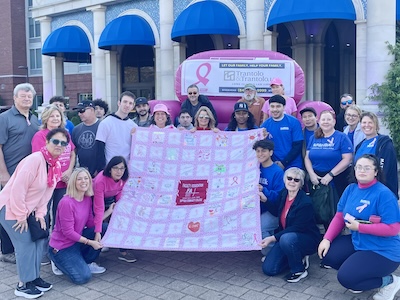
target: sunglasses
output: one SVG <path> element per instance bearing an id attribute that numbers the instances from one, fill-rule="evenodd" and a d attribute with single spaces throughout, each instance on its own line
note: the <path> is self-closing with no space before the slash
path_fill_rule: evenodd
<path id="1" fill-rule="evenodd" d="M 195 95 L 197 94 L 197 92 L 190 92 L 187 94 L 192 95 L 192 94 Z"/>
<path id="2" fill-rule="evenodd" d="M 78 113 L 85 113 L 85 112 L 87 108 L 83 108 L 79 110 L 78 109 Z"/>
<path id="3" fill-rule="evenodd" d="M 293 181 L 292 180 L 297 183 L 301 181 L 300 180 L 299 178 L 294 178 L 290 176 L 287 176 L 287 180 L 289 181 Z"/>
<path id="4" fill-rule="evenodd" d="M 352 104 L 353 100 L 348 100 L 346 101 L 341 101 L 341 104 L 344 105 L 348 104 Z"/>
<path id="5" fill-rule="evenodd" d="M 54 138 L 50 139 L 50 143 L 51 142 L 55 145 L 57 146 L 60 145 L 63 147 L 66 147 L 68 144 L 69 143 L 65 141 L 61 141 L 57 139 L 52 139 Z"/>

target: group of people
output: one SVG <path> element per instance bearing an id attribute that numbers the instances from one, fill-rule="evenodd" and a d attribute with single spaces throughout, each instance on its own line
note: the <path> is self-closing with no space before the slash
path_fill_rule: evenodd
<path id="1" fill-rule="evenodd" d="M 236 102 L 226 131 L 239 131 L 265 128 L 266 138 L 253 144 L 260 167 L 259 195 L 260 199 L 263 262 L 262 269 L 265 274 L 273 276 L 289 268 L 286 278 L 287 282 L 297 282 L 308 276 L 309 256 L 317 252 L 322 259 L 321 266 L 338 269 L 338 279 L 343 286 L 355 292 L 380 288 L 374 299 L 392 299 L 400 287 L 400 280 L 392 274 L 400 263 L 400 253 L 397 249 L 399 226 L 397 162 L 393 143 L 389 137 L 378 133 L 379 125 L 376 115 L 370 112 L 363 112 L 353 102 L 351 95 L 345 94 L 340 101 L 344 108 L 343 118 L 347 126 L 337 131 L 336 113 L 323 110 L 318 117 L 314 108 L 308 107 L 300 111 L 304 128 L 294 116 L 298 111 L 293 99 L 285 95 L 282 80 L 276 78 L 270 82 L 273 96 L 266 101 L 258 96 L 254 84 L 244 86 L 244 97 Z M 53 97 L 50 105 L 43 110 L 40 131 L 38 119 L 30 111 L 35 93 L 33 86 L 27 83 L 15 86 L 13 107 L 0 115 L 0 182 L 3 188 L 0 194 L 1 260 L 15 262 L 11 257 L 15 249 L 19 281 L 14 295 L 32 298 L 38 297 L 53 286 L 40 278 L 40 265 L 46 258 L 50 258 L 54 274 L 65 274 L 76 284 L 86 283 L 92 274 L 103 273 L 106 269 L 94 263 L 102 248 L 101 239 L 107 229 L 107 219 L 111 215 L 129 175 L 127 163 L 130 159 L 131 136 L 138 126 L 195 131 L 202 130 L 219 131 L 216 112 L 207 97 L 199 94 L 197 85 L 188 86 L 188 95 L 176 120 L 172 120 L 168 107 L 164 104 L 156 104 L 151 111 L 148 100 L 126 91 L 120 95 L 117 112 L 106 115 L 108 108 L 100 99 L 94 101 L 84 100 L 75 107 L 82 122 L 73 128 L 64 115 L 65 105 L 62 97 Z M 336 209 L 324 225 L 327 230 L 322 241 L 309 191 L 322 185 L 330 187 L 338 197 L 334 201 Z M 32 212 L 41 229 L 52 229 L 50 237 L 33 241 L 28 217 Z M 136 259 L 131 250 L 119 249 L 118 260 L 135 263 Z M 346 226 L 350 231 L 350 235 L 342 237 L 341 232 Z M 128 116 L 134 108 L 137 115 L 132 119 Z M 377 264 L 364 264 L 366 259 Z M 348 175 L 356 175 L 352 182 Z"/>

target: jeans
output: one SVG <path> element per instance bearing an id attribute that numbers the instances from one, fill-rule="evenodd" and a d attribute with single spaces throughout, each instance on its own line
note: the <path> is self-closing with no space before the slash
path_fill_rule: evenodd
<path id="1" fill-rule="evenodd" d="M 262 269 L 265 274 L 269 276 L 273 276 L 278 274 L 288 267 L 289 267 L 291 273 L 303 272 L 305 269 L 302 260 L 304 256 L 316 253 L 318 243 L 316 242 L 314 238 L 304 233 L 293 232 L 289 232 L 282 235 L 279 241 L 275 243 L 265 260 L 262 266 Z"/>
<path id="2" fill-rule="evenodd" d="M 50 246 L 49 249 L 49 257 L 55 264 L 65 275 L 69 277 L 72 282 L 76 284 L 85 284 L 90 280 L 92 275 L 88 265 L 93 262 L 97 259 L 102 249 L 96 250 L 91 246 L 81 243 L 77 242 L 69 247 L 61 250 L 57 250 Z M 95 235 L 94 227 L 90 228 L 85 228 L 81 235 L 89 239 L 93 240 Z M 103 230 L 102 235 L 104 234 L 107 228 L 108 223 L 103 223 Z"/>
<path id="3" fill-rule="evenodd" d="M 327 254 L 322 260 L 322 264 L 330 266 L 338 270 L 337 278 L 341 285 L 348 289 L 365 291 L 381 287 L 382 283 L 382 277 L 388 276 L 396 270 L 400 264 L 399 262 L 395 262 L 388 259 L 379 254 L 372 251 L 355 251 L 351 238 L 351 234 L 338 237 L 333 241 Z"/>
<path id="4" fill-rule="evenodd" d="M 274 231 L 278 228 L 279 223 L 278 222 L 278 217 L 273 216 L 270 212 L 266 211 L 267 212 L 262 213 L 260 217 L 261 225 L 261 229 L 262 237 L 263 239 L 269 236 L 273 235 Z M 262 249 L 261 251 L 263 255 L 267 255 L 272 248 L 274 244 L 275 243 L 270 243 L 267 247 Z"/>

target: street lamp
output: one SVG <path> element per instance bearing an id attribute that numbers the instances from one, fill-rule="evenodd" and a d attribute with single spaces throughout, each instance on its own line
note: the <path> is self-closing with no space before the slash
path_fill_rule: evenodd
<path id="1" fill-rule="evenodd" d="M 18 66 L 18 69 L 25 69 L 26 71 L 26 82 L 29 83 L 29 70 L 28 66 Z"/>

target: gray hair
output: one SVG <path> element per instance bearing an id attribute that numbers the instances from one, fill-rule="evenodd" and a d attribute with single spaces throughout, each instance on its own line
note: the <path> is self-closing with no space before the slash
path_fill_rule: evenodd
<path id="1" fill-rule="evenodd" d="M 294 175 L 299 176 L 300 181 L 301 185 L 301 188 L 304 184 L 305 180 L 305 172 L 301 169 L 297 167 L 291 167 L 285 171 L 284 174 L 284 180 L 286 179 L 288 174 L 291 173 L 296 174 Z"/>
<path id="2" fill-rule="evenodd" d="M 22 83 L 20 84 L 19 84 L 15 87 L 13 92 L 14 96 L 17 96 L 18 92 L 22 90 L 22 91 L 29 92 L 29 91 L 32 92 L 34 98 L 36 96 L 36 92 L 32 84 L 28 83 Z"/>

